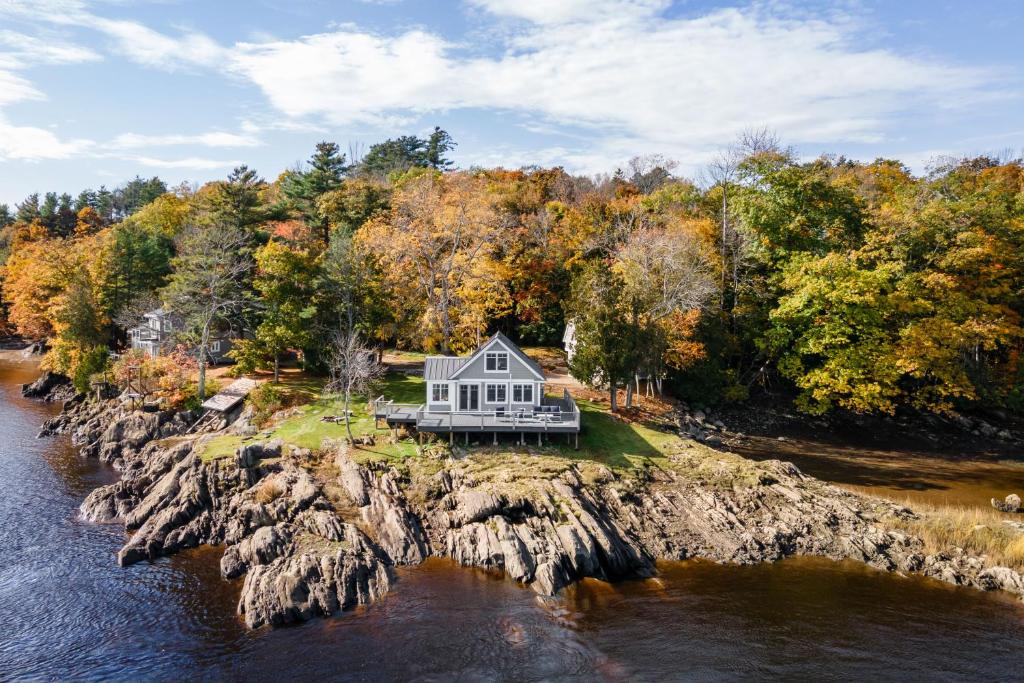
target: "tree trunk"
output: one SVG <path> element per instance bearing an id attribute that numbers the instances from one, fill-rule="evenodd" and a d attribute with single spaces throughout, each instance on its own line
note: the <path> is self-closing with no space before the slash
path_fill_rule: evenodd
<path id="1" fill-rule="evenodd" d="M 280 377 L 280 354 L 275 352 L 274 361 L 274 376 L 273 383 L 278 385 Z"/>
<path id="2" fill-rule="evenodd" d="M 345 392 L 344 411 L 344 415 L 346 430 L 350 443 L 354 445 L 354 438 L 351 430 L 349 404 L 350 406 L 350 392 L 347 388 Z"/>
<path id="3" fill-rule="evenodd" d="M 728 186 L 726 182 L 723 182 L 722 189 L 722 224 L 721 247 L 721 281 L 720 308 L 724 310 L 726 291 L 727 265 L 727 247 L 728 221 Z"/>
<path id="4" fill-rule="evenodd" d="M 205 401 L 206 383 L 206 367 L 207 363 L 204 355 L 200 359 L 198 365 L 198 388 L 197 392 L 200 402 Z"/>
<path id="5" fill-rule="evenodd" d="M 618 408 L 616 386 L 614 382 L 610 382 L 610 408 L 612 412 L 617 412 Z"/>
<path id="6" fill-rule="evenodd" d="M 626 387 L 626 397 L 625 406 L 627 409 L 632 407 L 633 403 L 633 396 L 634 392 L 633 383 L 627 380 Z"/>

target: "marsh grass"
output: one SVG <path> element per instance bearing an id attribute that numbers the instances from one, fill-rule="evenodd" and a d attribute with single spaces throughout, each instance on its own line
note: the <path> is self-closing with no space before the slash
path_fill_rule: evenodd
<path id="1" fill-rule="evenodd" d="M 1010 567 L 1019 571 L 1024 571 L 1024 533 L 1008 523 L 1008 517 L 997 511 L 967 506 L 931 505 L 908 501 L 906 505 L 917 513 L 917 518 L 893 520 L 893 524 L 922 539 L 927 553 L 935 553 L 958 547 L 973 555 L 986 555 L 990 564 Z"/>

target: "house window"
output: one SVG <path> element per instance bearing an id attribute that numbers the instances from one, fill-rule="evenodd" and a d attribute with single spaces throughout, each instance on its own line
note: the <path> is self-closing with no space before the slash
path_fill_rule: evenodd
<path id="1" fill-rule="evenodd" d="M 210 344 L 210 348 L 211 352 L 215 353 L 219 353 L 221 349 L 221 341 L 212 341 Z"/>
<path id="2" fill-rule="evenodd" d="M 485 358 L 485 370 L 489 372 L 503 372 L 508 370 L 508 354 L 504 352 L 487 352 Z"/>
<path id="3" fill-rule="evenodd" d="M 504 403 L 506 400 L 506 385 L 500 384 L 488 384 L 486 387 L 486 399 L 488 403 Z"/>
<path id="4" fill-rule="evenodd" d="M 449 384 L 434 384 L 432 387 L 432 402 L 440 402 L 447 403 L 449 400 Z"/>
<path id="5" fill-rule="evenodd" d="M 520 403 L 533 403 L 533 384 L 515 384 L 513 387 L 513 402 Z"/>
<path id="6" fill-rule="evenodd" d="M 163 321 L 163 330 L 166 332 L 171 332 L 173 328 L 172 324 L 170 320 L 167 320 Z"/>

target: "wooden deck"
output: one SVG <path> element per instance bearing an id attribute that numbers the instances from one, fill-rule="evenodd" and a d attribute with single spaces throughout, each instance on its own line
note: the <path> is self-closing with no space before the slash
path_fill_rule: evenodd
<path id="1" fill-rule="evenodd" d="M 241 378 L 234 381 L 227 387 L 215 395 L 206 400 L 202 405 L 203 409 L 212 410 L 223 413 L 227 412 L 243 401 L 250 392 L 258 386 L 258 381 L 245 378 Z"/>
<path id="2" fill-rule="evenodd" d="M 427 433 L 468 433 L 472 432 L 558 434 L 579 434 L 581 423 L 579 409 L 566 391 L 562 399 L 545 398 L 545 406 L 558 408 L 553 412 L 535 412 L 531 410 L 458 412 L 454 411 L 429 411 L 424 404 L 397 404 L 382 397 L 373 402 L 375 420 L 386 422 L 389 426 L 408 425 L 415 426 L 417 431 Z"/>

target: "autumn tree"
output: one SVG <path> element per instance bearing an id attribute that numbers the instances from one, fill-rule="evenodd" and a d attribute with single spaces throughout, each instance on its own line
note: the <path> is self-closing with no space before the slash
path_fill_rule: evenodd
<path id="1" fill-rule="evenodd" d="M 253 285 L 258 296 L 258 322 L 253 338 L 239 341 L 237 350 L 232 352 L 242 370 L 271 366 L 274 373 L 274 383 L 280 382 L 280 357 L 290 349 L 302 349 L 310 343 L 312 320 L 317 311 L 314 286 L 318 270 L 318 258 L 305 251 L 272 241 L 255 252 L 255 275 Z"/>
<path id="2" fill-rule="evenodd" d="M 383 272 L 392 284 L 397 303 L 415 306 L 420 312 L 421 326 L 417 333 L 426 345 L 437 344 L 443 353 L 470 348 L 490 315 L 507 309 L 508 298 L 492 253 L 501 231 L 486 180 L 471 174 L 441 174 L 427 172 L 408 179 L 396 189 L 388 217 L 372 221 L 361 231 L 360 238 L 377 257 Z"/>
<path id="3" fill-rule="evenodd" d="M 179 335 L 193 347 L 198 366 L 199 377 L 198 394 L 201 401 L 205 398 L 206 384 L 206 371 L 210 355 L 211 342 L 217 333 L 237 326 L 239 320 L 250 304 L 250 296 L 243 286 L 254 265 L 245 249 L 249 236 L 236 227 L 214 224 L 192 223 L 185 228 L 177 241 L 177 256 L 172 260 L 173 273 L 161 294 L 170 309 L 184 320 L 184 328 Z"/>

